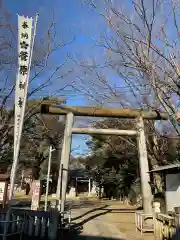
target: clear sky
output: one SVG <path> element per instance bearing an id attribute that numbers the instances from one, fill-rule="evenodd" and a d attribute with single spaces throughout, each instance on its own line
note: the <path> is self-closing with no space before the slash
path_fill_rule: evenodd
<path id="1" fill-rule="evenodd" d="M 96 19 L 94 14 L 88 10 L 87 6 L 82 5 L 81 0 L 11 0 L 4 0 L 3 5 L 11 15 L 13 21 L 16 27 L 17 21 L 17 14 L 32 17 L 37 13 L 39 13 L 39 19 L 37 31 L 37 40 L 47 31 L 53 16 L 56 23 L 56 28 L 57 34 L 56 39 L 60 39 L 63 37 L 67 42 L 72 40 L 75 36 L 75 39 L 72 44 L 70 44 L 54 54 L 51 65 L 59 64 L 63 62 L 66 58 L 67 54 L 73 57 L 80 56 L 85 59 L 90 58 L 96 51 L 96 57 L 102 55 L 103 51 L 94 47 L 95 43 L 92 39 L 98 37 L 102 33 L 98 30 L 101 29 L 103 32 L 103 24 L 100 19 Z M 83 94 L 78 93 L 68 90 L 58 95 L 63 96 L 67 99 L 67 105 L 83 105 L 87 104 L 86 99 Z M 74 136 L 73 139 L 72 150 L 73 148 L 73 154 L 79 154 L 84 153 L 87 149 L 86 144 L 87 136 Z M 58 83 L 64 86 L 67 82 L 71 84 L 73 75 L 68 76 L 70 77 L 60 79 L 61 83 Z M 67 67 L 64 69 L 62 69 L 63 75 L 65 71 L 66 73 L 68 67 L 72 68 L 72 63 L 69 62 Z M 48 89 L 50 95 L 56 87 L 54 83 L 52 88 Z M 34 84 L 36 85 L 41 83 L 42 79 L 38 78 Z M 42 92 L 38 94 L 44 95 L 46 92 Z M 42 77 L 46 78 L 46 75 Z"/>
<path id="2" fill-rule="evenodd" d="M 71 86 L 66 87 L 72 84 L 74 88 L 79 88 L 77 76 L 79 77 L 83 76 L 82 70 L 74 64 L 74 60 L 80 59 L 87 62 L 94 58 L 99 62 L 104 61 L 106 53 L 104 49 L 96 46 L 96 39 L 99 39 L 102 33 L 107 32 L 109 34 L 107 25 L 104 24 L 103 19 L 88 9 L 87 5 L 82 4 L 81 0 L 8 0 L 4 0 L 4 6 L 10 14 L 16 27 L 17 23 L 17 14 L 32 17 L 39 13 L 39 18 L 36 41 L 39 41 L 47 31 L 53 18 L 56 24 L 56 40 L 61 41 L 63 37 L 65 42 L 73 41 L 72 43 L 60 49 L 53 54 L 51 58 L 50 64 L 45 74 L 32 83 L 30 87 L 36 86 L 42 83 L 51 73 L 52 68 L 61 64 L 66 60 L 68 55 L 68 60 L 64 66 L 59 70 L 58 75 L 64 77 L 55 77 L 51 86 L 40 92 L 38 92 L 36 97 L 40 97 L 50 95 L 59 87 L 66 88 L 59 92 L 58 96 L 65 97 L 68 105 L 83 105 L 92 104 L 82 92 L 75 91 Z M 84 154 L 87 150 L 86 142 L 87 140 L 87 136 L 75 136 L 73 139 L 72 149 L 74 154 Z M 103 68 L 103 72 L 108 79 L 108 80 L 116 89 L 121 88 L 126 92 L 123 81 L 115 74 L 115 72 L 106 72 Z M 130 4 L 131 0 L 125 1 L 128 12 L 132 10 Z M 99 97 L 103 97 L 104 89 L 98 88 L 100 92 L 95 93 Z M 89 86 L 91 83 L 91 79 L 97 79 L 91 74 L 89 81 Z M 123 97 L 121 90 L 121 101 Z M 77 122 L 82 123 L 82 120 Z"/>

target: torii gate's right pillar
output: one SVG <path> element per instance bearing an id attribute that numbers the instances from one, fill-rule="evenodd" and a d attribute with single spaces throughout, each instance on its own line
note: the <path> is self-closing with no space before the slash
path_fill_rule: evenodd
<path id="1" fill-rule="evenodd" d="M 146 143 L 146 140 L 144 126 L 144 122 L 142 117 L 139 117 L 137 120 L 137 129 L 138 133 L 137 138 L 139 154 L 139 164 L 141 180 L 141 188 L 142 198 L 144 213 L 147 214 L 151 214 L 152 212 L 152 200 L 153 200 L 150 183 L 149 169 L 148 158 Z"/>

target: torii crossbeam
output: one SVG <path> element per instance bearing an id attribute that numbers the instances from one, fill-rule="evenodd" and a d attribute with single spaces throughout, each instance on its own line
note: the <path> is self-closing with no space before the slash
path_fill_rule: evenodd
<path id="1" fill-rule="evenodd" d="M 144 119 L 151 120 L 167 120 L 168 118 L 168 114 L 163 112 L 160 112 L 156 110 L 147 110 L 139 109 L 119 108 L 109 108 L 93 107 L 65 106 L 50 105 L 46 104 L 42 104 L 41 107 L 41 113 L 45 114 L 60 115 L 65 115 L 70 112 L 71 112 L 76 116 L 82 116 L 97 117 L 101 117 L 122 118 L 129 118 L 131 119 L 136 118 L 140 116 Z"/>

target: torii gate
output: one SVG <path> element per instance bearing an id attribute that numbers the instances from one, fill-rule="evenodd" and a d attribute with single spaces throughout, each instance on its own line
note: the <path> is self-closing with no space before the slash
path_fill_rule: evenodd
<path id="1" fill-rule="evenodd" d="M 87 107 L 81 107 L 59 106 L 53 106 L 45 104 L 42 104 L 41 109 L 41 113 L 43 114 L 62 115 L 66 115 L 66 122 L 64 134 L 64 138 L 60 162 L 58 183 L 57 186 L 57 199 L 59 203 L 59 210 L 64 213 L 64 208 L 65 204 L 68 179 L 69 159 L 71 148 L 72 134 L 88 134 L 111 135 L 120 135 L 137 136 L 138 147 L 139 155 L 139 161 L 141 184 L 141 188 L 143 204 L 144 213 L 147 214 L 152 213 L 152 194 L 150 184 L 149 170 L 148 159 L 144 126 L 144 122 L 143 119 L 154 120 L 167 120 L 169 116 L 165 113 L 161 113 L 155 110 L 151 111 L 142 110 L 136 109 L 127 109 Z M 106 129 L 82 128 L 73 128 L 74 116 L 104 117 L 137 119 L 137 130 L 128 130 Z"/>

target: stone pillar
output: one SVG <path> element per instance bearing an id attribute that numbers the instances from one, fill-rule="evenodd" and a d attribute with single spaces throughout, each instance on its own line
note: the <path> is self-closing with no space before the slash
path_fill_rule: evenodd
<path id="1" fill-rule="evenodd" d="M 61 159 L 60 163 L 59 174 L 57 190 L 58 209 L 59 210 L 62 212 L 64 212 L 65 203 L 66 197 L 66 193 L 68 181 L 68 177 L 69 161 L 70 153 L 71 149 L 72 133 L 73 122 L 74 118 L 73 113 L 69 112 L 66 117 L 66 124 L 64 134 L 64 139 L 62 148 Z"/>
<path id="2" fill-rule="evenodd" d="M 137 124 L 138 137 L 138 141 L 139 159 L 140 176 L 141 180 L 141 189 L 142 195 L 143 209 L 145 214 L 151 214 L 152 212 L 152 194 L 150 184 L 149 168 L 147 151 L 146 142 L 145 132 L 144 127 L 144 122 L 142 117 L 139 117 Z"/>

